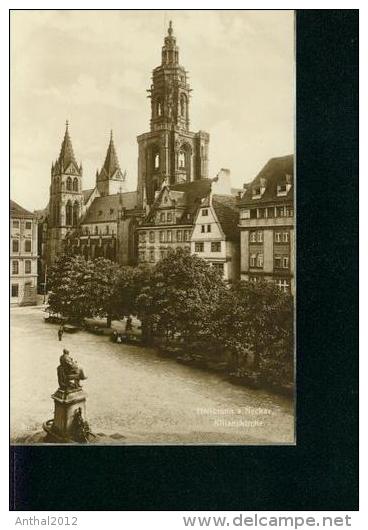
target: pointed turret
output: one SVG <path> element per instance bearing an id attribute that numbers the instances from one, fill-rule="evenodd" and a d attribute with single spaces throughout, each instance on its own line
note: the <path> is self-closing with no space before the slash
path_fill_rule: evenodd
<path id="1" fill-rule="evenodd" d="M 179 61 L 179 49 L 176 43 L 176 38 L 173 34 L 172 20 L 171 22 L 170 20 L 167 35 L 164 40 L 164 45 L 162 48 L 162 65 L 166 65 L 170 64 L 173 65 L 177 65 Z"/>
<path id="2" fill-rule="evenodd" d="M 113 139 L 113 130 L 110 133 L 110 139 L 104 163 L 101 171 L 96 173 L 96 183 L 101 195 L 109 195 L 117 193 L 123 182 L 124 187 L 125 177 L 125 173 L 122 172 L 120 166 Z"/>
<path id="3" fill-rule="evenodd" d="M 113 139 L 113 132 L 111 129 L 110 136 L 110 141 L 107 152 L 104 164 L 101 173 L 104 171 L 105 173 L 105 178 L 110 178 L 115 175 L 116 171 L 121 172 L 119 163 Z"/>
<path id="4" fill-rule="evenodd" d="M 72 163 L 75 170 L 79 175 L 79 168 L 77 163 L 75 157 L 70 136 L 69 131 L 69 124 L 66 120 L 66 128 L 64 138 L 62 144 L 60 153 L 56 164 L 60 172 L 63 172 L 67 170 Z"/>

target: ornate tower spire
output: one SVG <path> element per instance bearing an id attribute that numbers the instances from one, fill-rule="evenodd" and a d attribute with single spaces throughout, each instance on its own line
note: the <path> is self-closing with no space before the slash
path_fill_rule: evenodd
<path id="1" fill-rule="evenodd" d="M 164 40 L 164 45 L 162 48 L 162 65 L 178 65 L 179 61 L 179 49 L 176 44 L 176 39 L 173 33 L 172 20 L 169 23 L 168 31 L 167 35 Z"/>

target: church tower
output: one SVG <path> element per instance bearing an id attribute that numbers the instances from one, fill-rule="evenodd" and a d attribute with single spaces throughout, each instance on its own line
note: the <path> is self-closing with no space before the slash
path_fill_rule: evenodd
<path id="1" fill-rule="evenodd" d="M 190 131 L 190 96 L 191 92 L 186 71 L 179 63 L 179 51 L 173 31 L 171 20 L 162 48 L 161 65 L 153 70 L 151 87 L 148 91 L 151 102 L 151 109 L 150 132 L 140 135 L 137 139 L 139 148 L 138 163 L 138 204 L 143 207 L 146 200 L 149 205 L 154 201 L 155 191 L 159 189 L 163 181 L 173 184 L 192 181 L 208 177 L 208 156 L 209 134 L 202 131 L 195 133 Z"/>
<path id="2" fill-rule="evenodd" d="M 111 195 L 126 191 L 125 180 L 126 176 L 126 172 L 122 173 L 116 151 L 113 139 L 113 134 L 111 130 L 110 136 L 110 140 L 104 164 L 100 172 L 97 171 L 96 176 L 96 186 L 100 196 Z"/>
<path id="3" fill-rule="evenodd" d="M 48 209 L 48 229 L 46 249 L 46 260 L 49 265 L 53 264 L 58 256 L 62 253 L 62 243 L 68 231 L 73 227 L 77 227 L 83 208 L 82 177 L 82 165 L 77 164 L 75 157 L 69 132 L 68 122 L 66 122 L 66 129 L 59 156 L 55 163 L 52 164 L 51 171 L 51 176 L 50 197 Z"/>

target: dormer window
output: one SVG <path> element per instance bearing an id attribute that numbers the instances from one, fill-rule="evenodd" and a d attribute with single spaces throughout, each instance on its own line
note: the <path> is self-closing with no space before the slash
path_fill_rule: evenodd
<path id="1" fill-rule="evenodd" d="M 252 193 L 252 199 L 257 199 L 261 198 L 265 190 L 265 187 L 260 186 L 256 186 L 258 187 L 253 188 Z"/>
<path id="2" fill-rule="evenodd" d="M 285 184 L 281 184 L 277 185 L 277 195 L 278 197 L 282 196 L 286 196 L 289 191 L 291 187 L 291 184 L 283 183 Z"/>
<path id="3" fill-rule="evenodd" d="M 202 209 L 202 216 L 208 216 L 208 209 Z"/>

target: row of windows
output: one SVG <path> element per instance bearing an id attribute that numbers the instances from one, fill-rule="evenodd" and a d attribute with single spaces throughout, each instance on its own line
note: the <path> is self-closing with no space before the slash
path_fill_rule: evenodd
<path id="1" fill-rule="evenodd" d="M 66 181 L 66 189 L 69 191 L 79 191 L 79 185 L 77 177 L 72 180 L 71 177 L 68 177 Z"/>
<path id="2" fill-rule="evenodd" d="M 289 292 L 290 288 L 290 281 L 286 278 L 279 278 L 274 280 L 275 285 L 281 290 L 285 292 Z M 261 279 L 262 278 L 259 278 L 254 276 L 249 278 L 249 281 L 255 283 Z"/>
<path id="3" fill-rule="evenodd" d="M 17 298 L 19 295 L 19 284 L 12 284 L 11 287 L 11 297 L 13 298 Z M 32 287 L 32 282 L 28 282 L 24 284 L 25 290 L 29 287 Z"/>
<path id="4" fill-rule="evenodd" d="M 173 219 L 175 222 L 174 214 L 171 212 L 161 212 L 159 217 L 159 221 L 162 223 L 168 222 L 169 223 L 173 222 Z"/>
<path id="5" fill-rule="evenodd" d="M 287 206 L 276 206 L 260 208 L 244 209 L 241 212 L 241 218 L 244 219 L 269 218 L 274 218 L 293 217 L 294 213 L 294 210 L 292 206 Z"/>
<path id="6" fill-rule="evenodd" d="M 20 250 L 20 241 L 17 239 L 12 239 L 12 252 L 14 253 L 18 253 Z M 26 239 L 24 242 L 24 251 L 27 252 L 31 252 L 32 250 L 32 240 L 30 239 Z"/>
<path id="7" fill-rule="evenodd" d="M 147 261 L 152 262 L 152 263 L 156 261 L 156 251 L 154 248 L 150 248 L 147 254 L 144 250 L 138 252 L 139 260 L 140 263 Z M 159 252 L 159 259 L 163 259 L 167 257 L 169 250 L 170 249 L 160 249 Z"/>
<path id="8" fill-rule="evenodd" d="M 92 234 L 97 235 L 110 235 L 108 234 L 114 235 L 115 231 L 113 227 L 110 232 L 110 227 L 109 225 L 105 225 L 101 226 L 95 225 L 94 230 L 91 231 L 89 227 L 82 227 L 82 234 L 84 235 L 88 235 Z"/>
<path id="9" fill-rule="evenodd" d="M 221 241 L 217 242 L 211 242 L 211 252 L 221 252 Z M 204 252 L 204 242 L 195 242 L 195 252 Z"/>
<path id="10" fill-rule="evenodd" d="M 32 272 L 32 261 L 30 260 L 25 260 L 24 263 L 24 273 L 27 274 L 31 274 Z M 12 275 L 18 275 L 19 273 L 19 261 L 17 260 L 12 260 Z"/>
<path id="11" fill-rule="evenodd" d="M 290 240 L 290 236 L 289 231 L 274 231 L 274 242 L 283 243 L 288 243 Z M 260 230 L 249 231 L 249 241 L 252 243 L 257 243 L 255 242 L 262 243 L 263 241 L 263 232 L 264 231 Z"/>
<path id="12" fill-rule="evenodd" d="M 249 258 L 249 264 L 251 268 L 263 268 L 264 262 L 263 253 L 252 253 Z M 281 255 L 274 255 L 274 269 L 289 269 L 289 256 Z"/>
<path id="13" fill-rule="evenodd" d="M 188 241 L 190 240 L 191 230 L 169 230 L 163 231 L 162 229 L 159 233 L 159 243 L 169 242 L 173 242 L 175 238 L 177 242 Z M 150 231 L 148 234 L 148 239 L 150 243 L 156 243 L 156 231 Z M 147 232 L 139 232 L 139 243 L 145 243 L 147 239 Z"/>
<path id="14" fill-rule="evenodd" d="M 20 221 L 18 220 L 13 220 L 12 223 L 13 228 L 19 229 L 20 227 Z M 32 229 L 32 221 L 26 221 L 25 224 L 25 229 L 28 230 Z"/>

